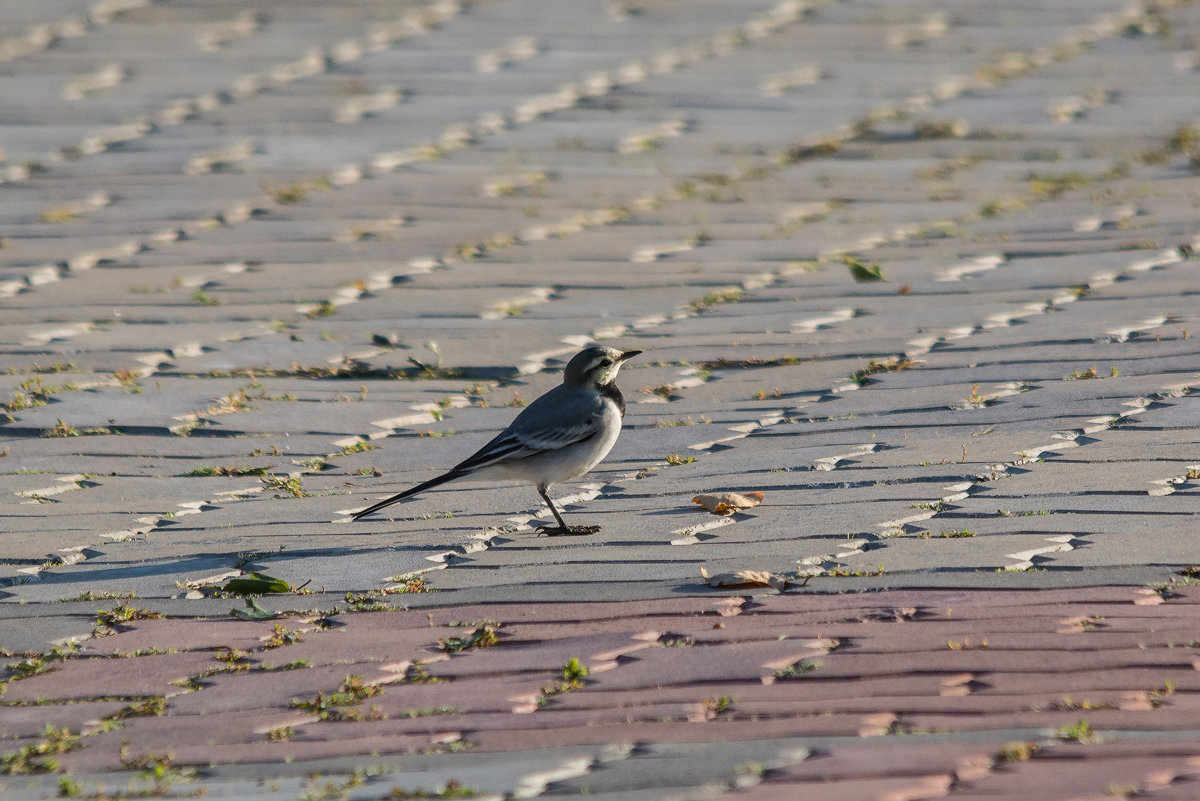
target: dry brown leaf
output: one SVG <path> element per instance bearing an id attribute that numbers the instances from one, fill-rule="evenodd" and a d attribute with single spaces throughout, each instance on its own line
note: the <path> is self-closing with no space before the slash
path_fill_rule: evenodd
<path id="1" fill-rule="evenodd" d="M 741 509 L 753 508 L 763 503 L 765 497 L 762 492 L 752 491 L 743 493 L 728 492 L 697 495 L 691 500 L 717 515 L 728 516 Z"/>
<path id="2" fill-rule="evenodd" d="M 788 585 L 788 581 L 782 577 L 767 571 L 744 570 L 713 575 L 709 574 L 705 566 L 701 565 L 700 570 L 701 576 L 705 579 L 708 586 L 716 588 L 733 588 L 766 587 L 780 591 L 784 591 Z"/>

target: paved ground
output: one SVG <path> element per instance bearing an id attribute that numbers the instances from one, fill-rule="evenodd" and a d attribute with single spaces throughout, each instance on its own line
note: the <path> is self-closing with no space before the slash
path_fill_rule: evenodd
<path id="1" fill-rule="evenodd" d="M 1200 795 L 1195 568 L 1200 451 L 1198 270 L 1200 185 L 1200 6 L 1186 3 L 784 2 L 295 2 L 6 0 L 0 15 L 0 386 L 7 409 L 0 452 L 0 641 L 8 666 L 0 716 L 4 797 L 151 793 L 241 798 L 525 797 L 678 798 L 1194 798 Z M 620 374 L 630 404 L 624 436 L 600 471 L 555 491 L 571 520 L 604 526 L 594 538 L 537 538 L 548 513 L 529 486 L 470 485 L 434 492 L 356 524 L 346 514 L 466 457 L 558 378 L 564 359 L 593 339 L 646 351 Z M 251 571 L 278 577 L 297 592 L 260 598 L 258 613 L 221 588 Z M 726 491 L 762 493 L 762 505 L 714 517 L 691 498 Z"/>

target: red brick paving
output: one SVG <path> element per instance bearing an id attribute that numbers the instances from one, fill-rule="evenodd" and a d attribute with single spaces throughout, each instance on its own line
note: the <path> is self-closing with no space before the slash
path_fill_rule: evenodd
<path id="1" fill-rule="evenodd" d="M 1048 591 L 900 591 L 841 596 L 793 595 L 723 601 L 696 597 L 639 603 L 510 604 L 342 615 L 324 629 L 312 621 L 144 620 L 84 647 L 46 673 L 8 683 L 7 737 L 28 737 L 28 710 L 38 708 L 47 720 L 86 733 L 82 749 L 61 756 L 63 769 L 89 772 L 121 769 L 122 755 L 171 752 L 177 765 L 305 760 L 323 757 L 448 751 L 513 751 L 574 745 L 726 742 L 787 737 L 852 737 L 790 766 L 767 770 L 758 786 L 730 791 L 735 798 L 919 799 L 947 795 L 957 798 L 1090 798 L 1135 787 L 1155 798 L 1200 798 L 1200 649 L 1200 591 L 1185 588 L 1162 604 L 1146 605 L 1138 588 L 1107 587 Z M 290 703 L 335 694 L 348 674 L 381 692 L 337 708 L 341 720 L 323 719 Z M 163 717 L 128 717 L 120 729 L 99 732 L 95 720 L 139 696 L 168 696 Z M 438 640 L 467 636 L 485 620 L 497 624 L 498 645 L 446 654 Z M 997 755 L 1015 731 L 1023 741 L 1042 741 L 1027 761 L 1002 762 Z M 1069 742 L 1055 733 L 1084 719 L 1092 726 L 1098 743 Z M 562 667 L 574 657 L 592 670 L 580 687 L 563 686 Z M 266 648 L 277 624 L 301 634 L 294 644 Z M 263 670 L 300 659 L 313 666 L 289 670 Z M 114 658 L 146 648 L 180 651 Z M 230 647 L 248 652 L 231 667 Z M 971 732 L 971 742 L 943 742 Z M 778 673 L 799 662 L 795 677 Z M 1130 733 L 1153 735 L 1153 741 L 1137 741 Z"/>

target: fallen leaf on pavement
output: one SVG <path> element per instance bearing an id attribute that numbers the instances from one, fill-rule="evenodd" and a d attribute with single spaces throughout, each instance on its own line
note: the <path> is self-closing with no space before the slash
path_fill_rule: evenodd
<path id="1" fill-rule="evenodd" d="M 276 593 L 286 593 L 292 590 L 291 586 L 285 581 L 260 573 L 252 572 L 230 580 L 221 588 L 228 593 L 239 595 L 258 595 Z"/>
<path id="2" fill-rule="evenodd" d="M 692 501 L 702 506 L 717 515 L 728 516 L 733 514 L 740 509 L 746 509 L 755 507 L 763 503 L 765 497 L 762 492 L 753 491 L 744 493 L 727 492 L 711 494 L 703 494 L 695 496 Z"/>
<path id="3" fill-rule="evenodd" d="M 863 282 L 886 281 L 880 265 L 865 263 L 851 255 L 847 254 L 843 256 L 843 261 L 848 268 L 854 280 L 861 283 Z"/>
<path id="4" fill-rule="evenodd" d="M 788 581 L 782 577 L 767 571 L 744 570 L 733 572 L 710 575 L 705 566 L 701 565 L 700 569 L 701 575 L 710 587 L 724 587 L 728 588 L 749 587 L 768 587 L 782 592 L 788 587 Z"/>
<path id="5" fill-rule="evenodd" d="M 244 609 L 235 608 L 230 611 L 232 615 L 241 619 L 255 621 L 275 619 L 283 616 L 288 613 L 274 612 L 263 608 L 254 601 L 253 597 L 246 596 L 247 607 Z"/>

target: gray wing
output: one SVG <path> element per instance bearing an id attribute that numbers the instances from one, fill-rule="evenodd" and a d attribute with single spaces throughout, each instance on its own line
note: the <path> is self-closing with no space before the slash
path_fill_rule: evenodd
<path id="1" fill-rule="evenodd" d="M 604 399 L 593 393 L 585 393 L 561 385 L 542 396 L 521 412 L 509 427 L 471 456 L 453 468 L 452 472 L 469 472 L 503 461 L 524 459 L 587 441 L 598 434 L 603 427 Z"/>

